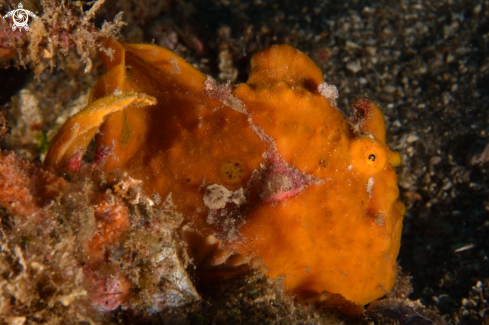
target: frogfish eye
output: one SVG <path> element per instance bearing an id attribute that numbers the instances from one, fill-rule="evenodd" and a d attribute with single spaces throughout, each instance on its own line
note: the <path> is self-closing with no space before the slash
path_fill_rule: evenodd
<path id="1" fill-rule="evenodd" d="M 363 174 L 372 175 L 378 173 L 385 168 L 387 157 L 385 146 L 378 141 L 369 137 L 361 137 L 351 141 L 350 146 L 351 164 L 354 168 L 354 170 Z"/>

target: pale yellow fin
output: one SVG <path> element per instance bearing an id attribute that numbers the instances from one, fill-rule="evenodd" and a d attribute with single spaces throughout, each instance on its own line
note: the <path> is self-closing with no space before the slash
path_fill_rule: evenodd
<path id="1" fill-rule="evenodd" d="M 97 131 L 110 114 L 129 108 L 135 107 L 139 107 L 156 104 L 156 98 L 143 94 L 139 94 L 132 92 L 109 95 L 95 101 L 73 116 L 63 125 L 54 138 L 44 161 L 44 165 L 58 169 L 64 169 L 67 161 L 80 153 L 84 152 Z"/>

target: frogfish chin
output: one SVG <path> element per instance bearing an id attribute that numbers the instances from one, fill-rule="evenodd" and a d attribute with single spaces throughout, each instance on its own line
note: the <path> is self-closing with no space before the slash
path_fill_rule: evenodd
<path id="1" fill-rule="evenodd" d="M 307 55 L 288 45 L 275 45 L 252 56 L 249 80 L 240 85 L 220 84 L 197 70 L 176 54 L 159 46 L 144 44 L 128 44 L 107 39 L 100 55 L 107 70 L 94 87 L 87 107 L 69 119 L 54 138 L 45 160 L 45 165 L 65 172 L 79 170 L 82 156 L 92 138 L 96 137 L 96 165 L 113 181 L 124 174 L 141 181 L 143 190 L 150 196 L 171 197 L 176 210 L 184 215 L 183 235 L 188 242 L 188 250 L 203 281 L 221 274 L 233 274 L 247 268 L 258 268 L 273 278 L 283 275 L 286 291 L 309 296 L 326 292 L 339 295 L 355 304 L 364 305 L 386 294 L 395 286 L 404 206 L 400 201 L 396 174 L 393 168 L 400 164 L 400 155 L 387 148 L 383 116 L 377 104 L 363 97 L 352 102 L 354 117 L 346 118 L 336 106 L 337 89 L 325 82 L 321 71 Z"/>

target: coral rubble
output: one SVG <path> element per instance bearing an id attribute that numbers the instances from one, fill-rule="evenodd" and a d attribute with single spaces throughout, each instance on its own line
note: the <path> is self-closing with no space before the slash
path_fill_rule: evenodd
<path id="1" fill-rule="evenodd" d="M 10 22 L 6 19 L 0 19 L 0 60 L 8 61 L 13 60 L 16 65 L 29 66 L 33 69 L 34 73 L 40 75 L 47 67 L 52 71 L 54 67 L 64 68 L 65 58 L 71 49 L 75 51 L 86 65 L 85 72 L 91 71 L 92 65 L 92 59 L 99 48 L 98 40 L 102 37 L 116 36 L 124 25 L 121 14 L 115 16 L 113 22 L 105 22 L 101 29 L 95 28 L 92 21 L 97 11 L 105 0 L 99 0 L 94 2 L 90 10 L 84 12 L 82 2 L 41 0 L 38 8 L 35 2 L 29 2 L 26 8 L 34 11 L 41 10 L 39 17 L 34 19 L 30 25 L 29 32 L 22 30 L 13 31 Z"/>
<path id="2" fill-rule="evenodd" d="M 105 192 L 88 179 L 80 182 L 68 182 L 25 161 L 13 153 L 2 152 L 0 158 L 0 203 L 3 207 L 1 212 L 0 243 L 1 272 L 0 283 L 0 318 L 7 322 L 18 316 L 29 323 L 61 322 L 73 318 L 79 321 L 102 320 L 104 312 L 111 311 L 122 305 L 132 310 L 149 314 L 170 307 L 180 306 L 200 299 L 186 271 L 174 230 L 181 219 L 174 211 L 170 201 L 165 202 L 158 210 L 144 204 L 130 204 L 109 190 Z"/>

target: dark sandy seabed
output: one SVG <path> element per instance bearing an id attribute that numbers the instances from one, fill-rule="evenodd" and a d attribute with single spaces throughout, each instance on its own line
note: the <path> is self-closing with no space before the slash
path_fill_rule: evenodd
<path id="1" fill-rule="evenodd" d="M 385 115 L 389 147 L 402 153 L 403 163 L 398 169 L 401 196 L 408 209 L 405 216 L 399 263 L 404 273 L 410 275 L 414 290 L 409 298 L 420 302 L 438 313 L 449 324 L 489 324 L 489 179 L 487 171 L 489 160 L 489 1 L 286 1 L 252 0 L 181 1 L 128 0 L 115 3 L 106 2 L 97 13 L 95 25 L 99 27 L 104 20 L 111 20 L 118 11 L 125 10 L 124 20 L 129 23 L 121 32 L 127 42 L 153 42 L 173 49 L 205 73 L 223 81 L 243 82 L 247 78 L 250 57 L 255 52 L 270 45 L 287 42 L 308 54 L 323 71 L 327 82 L 337 86 L 340 94 L 338 106 L 349 114 L 349 102 L 360 95 L 367 96 L 379 103 Z M 103 72 L 100 62 L 95 59 L 92 71 L 86 75 L 76 56 L 67 56 L 65 69 L 41 74 L 41 83 L 34 81 L 32 70 L 10 68 L 0 71 L 0 103 L 5 106 L 22 89 L 30 89 L 33 94 L 42 92 L 43 96 L 38 97 L 42 118 L 42 131 L 49 136 L 59 125 L 55 123 L 55 116 L 74 108 L 73 100 L 86 98 L 87 91 Z M 21 141 L 5 140 L 1 147 L 14 150 L 30 161 L 39 161 L 39 148 L 34 149 L 27 136 Z M 7 1 L 0 1 L 4 5 L 0 10 L 4 15 Z M 420 321 L 409 324 L 432 324 Z"/>

